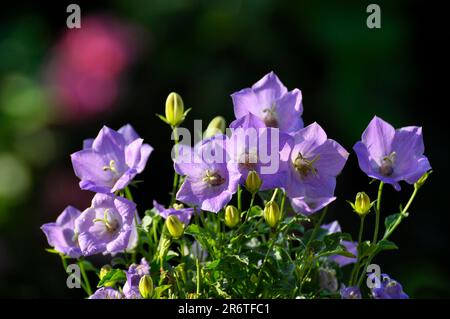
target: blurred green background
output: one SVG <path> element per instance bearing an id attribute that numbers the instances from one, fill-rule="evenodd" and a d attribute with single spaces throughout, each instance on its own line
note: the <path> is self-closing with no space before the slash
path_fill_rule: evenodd
<path id="1" fill-rule="evenodd" d="M 81 29 L 67 29 L 66 24 L 68 2 L 49 3 L 15 2 L 1 9 L 0 30 L 0 297 L 80 297 L 82 292 L 66 289 L 64 272 L 57 257 L 45 252 L 47 243 L 39 228 L 44 223 L 53 221 L 69 203 L 82 210 L 89 204 L 92 194 L 78 189 L 78 179 L 73 174 L 69 155 L 80 149 L 83 138 L 95 136 L 103 124 L 116 129 L 129 122 L 154 149 L 136 195 L 140 210 L 149 208 L 153 199 L 167 202 L 171 184 L 170 131 L 154 114 L 163 112 L 165 98 L 170 91 L 177 91 L 183 96 L 186 106 L 194 108 L 187 119 L 203 119 L 206 123 L 219 113 L 232 122 L 233 112 L 230 94 L 254 83 L 273 69 L 289 89 L 298 87 L 303 93 L 304 119 L 306 124 L 316 121 L 326 129 L 329 137 L 338 140 L 349 152 L 375 113 L 395 126 L 423 125 L 427 154 L 435 172 L 413 206 L 411 215 L 392 239 L 400 246 L 400 250 L 386 253 L 376 259 L 382 270 L 401 282 L 410 297 L 440 298 L 449 297 L 449 215 L 446 207 L 449 155 L 443 115 L 440 111 L 444 103 L 437 100 L 439 81 L 435 76 L 439 51 L 434 37 L 438 36 L 440 20 L 435 18 L 436 8 L 426 2 L 396 1 L 376 1 L 381 7 L 382 29 L 367 29 L 366 1 L 292 1 L 242 0 L 116 1 L 77 1 L 81 8 Z M 357 191 L 365 191 L 375 198 L 376 188 L 358 168 L 356 157 L 353 153 L 338 181 L 337 194 L 340 200 L 332 205 L 330 220 L 338 218 L 344 230 L 356 235 L 358 220 L 343 199 L 353 199 Z M 408 197 L 412 187 L 405 184 L 400 194 L 389 187 L 383 205 L 385 215 L 394 213 L 399 203 Z"/>

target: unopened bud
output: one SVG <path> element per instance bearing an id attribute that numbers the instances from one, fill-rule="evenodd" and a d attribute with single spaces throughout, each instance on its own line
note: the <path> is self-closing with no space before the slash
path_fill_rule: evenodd
<path id="1" fill-rule="evenodd" d="M 367 215 L 370 211 L 371 208 L 373 204 L 370 201 L 370 199 L 368 195 L 364 192 L 358 192 L 356 196 L 355 203 L 353 203 L 349 202 L 353 209 L 358 215 L 363 216 Z"/>
<path id="2" fill-rule="evenodd" d="M 250 193 L 254 194 L 258 192 L 262 184 L 262 181 L 256 171 L 253 170 L 248 173 L 245 185 L 247 189 Z"/>
<path id="3" fill-rule="evenodd" d="M 224 134 L 225 132 L 226 127 L 226 123 L 225 119 L 221 116 L 216 116 L 208 125 L 208 126 L 203 135 L 204 140 L 205 139 L 214 136 L 218 134 Z"/>
<path id="4" fill-rule="evenodd" d="M 415 188 L 418 189 L 423 186 L 426 181 L 428 178 L 428 177 L 432 172 L 433 171 L 428 171 L 430 172 L 427 172 L 421 176 L 421 177 L 414 185 Z"/>
<path id="5" fill-rule="evenodd" d="M 225 212 L 225 223 L 228 227 L 232 228 L 236 226 L 240 221 L 240 216 L 239 212 L 237 208 L 231 205 L 230 205 L 226 207 Z"/>
<path id="6" fill-rule="evenodd" d="M 166 220 L 165 224 L 169 232 L 172 237 L 177 238 L 181 237 L 184 231 L 184 224 L 174 215 L 169 215 Z"/>
<path id="7" fill-rule="evenodd" d="M 173 126 L 178 126 L 184 119 L 184 104 L 182 99 L 180 95 L 174 92 L 173 92 L 168 95 L 168 96 L 166 100 L 165 109 L 165 113 L 166 119 L 169 124 Z"/>
<path id="8" fill-rule="evenodd" d="M 153 293 L 153 289 L 154 289 L 153 285 L 153 281 L 150 275 L 146 275 L 142 276 L 139 282 L 139 291 L 141 295 L 144 299 L 149 299 L 152 297 Z"/>
<path id="9" fill-rule="evenodd" d="M 281 213 L 278 204 L 274 201 L 269 201 L 265 206 L 263 214 L 266 222 L 270 227 L 274 228 L 277 224 L 281 218 Z"/>
<path id="10" fill-rule="evenodd" d="M 100 280 L 102 280 L 107 273 L 112 270 L 112 267 L 111 266 L 107 264 L 108 265 L 104 265 L 100 270 L 99 275 Z"/>

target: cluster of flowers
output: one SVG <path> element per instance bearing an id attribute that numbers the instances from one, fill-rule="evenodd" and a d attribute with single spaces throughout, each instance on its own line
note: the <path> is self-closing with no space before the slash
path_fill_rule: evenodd
<path id="1" fill-rule="evenodd" d="M 216 217 L 206 216 L 220 226 L 220 218 L 231 229 L 238 225 L 245 214 L 249 215 L 257 193 L 264 199 L 264 195 L 273 189 L 270 199 L 265 200 L 261 217 L 277 235 L 282 227 L 278 227 L 289 209 L 298 216 L 311 217 L 335 200 L 336 178 L 343 169 L 349 154 L 340 144 L 329 138 L 319 124 L 314 123 L 304 127 L 302 119 L 303 108 L 301 91 L 297 89 L 289 91 L 272 71 L 251 87 L 232 94 L 236 119 L 230 124 L 228 134 L 224 134 L 226 125 L 222 117 L 218 117 L 211 122 L 201 141 L 194 146 L 179 144 L 178 128 L 187 115 L 182 99 L 178 94 L 172 93 L 167 97 L 165 117 L 159 117 L 172 127 L 175 144 L 173 156 L 175 174 L 172 198 L 168 209 L 154 201 L 152 210 L 165 220 L 160 239 L 151 242 L 157 246 L 154 254 L 148 256 L 140 250 L 140 230 L 146 229 L 148 234 L 155 236 L 155 227 L 148 233 L 147 213 L 142 222 L 133 201 L 129 186 L 136 175 L 142 172 L 153 149 L 141 139 L 129 124 L 116 131 L 104 126 L 96 138 L 84 141 L 83 150 L 71 155 L 75 175 L 80 178 L 80 188 L 95 192 L 91 206 L 82 212 L 73 207 L 67 207 L 54 223 L 42 225 L 42 229 L 54 250 L 63 256 L 77 259 L 100 253 L 114 255 L 121 253 L 131 253 L 134 261 L 137 253 L 160 261 L 167 256 L 168 245 L 164 239 L 166 234 L 175 239 L 182 237 L 194 216 L 198 225 L 206 212 L 216 213 Z M 384 183 L 390 184 L 399 192 L 401 180 L 414 185 L 413 198 L 428 175 L 431 167 L 424 153 L 421 127 L 405 127 L 397 130 L 378 117 L 374 117 L 354 147 L 362 171 L 372 178 L 380 181 L 380 194 Z M 341 267 L 355 263 L 348 287 L 341 285 L 341 298 L 361 298 L 359 271 L 374 257 L 375 251 L 364 250 L 361 234 L 358 242 L 343 239 L 338 242 L 342 249 L 327 258 Z M 154 297 L 153 283 L 148 262 L 144 257 L 140 264 L 133 263 L 126 272 L 126 283 L 119 290 L 102 285 L 90 298 L 129 298 Z M 383 274 L 381 283 L 370 292 L 373 298 L 407 298 L 400 284 Z M 392 222 L 384 237 L 378 242 L 379 198 L 377 202 L 375 239 L 370 243 L 378 248 L 389 243 L 387 239 L 406 215 L 410 203 Z M 322 213 L 310 237 L 342 233 L 337 221 L 321 225 L 326 213 Z M 361 225 L 374 204 L 365 193 L 358 193 L 355 203 L 350 203 L 361 218 Z M 241 187 L 245 187 L 251 195 L 249 211 L 242 210 Z M 113 276 L 111 268 L 103 268 L 99 273 L 100 279 Z M 195 254 L 197 260 L 206 258 L 206 250 Z M 331 272 L 321 272 L 321 281 L 326 282 Z M 229 205 L 236 193 L 238 207 Z M 331 276 L 332 286 L 338 286 L 335 276 Z M 242 224 L 254 221 L 246 215 Z M 278 192 L 282 193 L 280 206 L 278 199 Z M 267 257 L 259 266 L 261 271 Z"/>

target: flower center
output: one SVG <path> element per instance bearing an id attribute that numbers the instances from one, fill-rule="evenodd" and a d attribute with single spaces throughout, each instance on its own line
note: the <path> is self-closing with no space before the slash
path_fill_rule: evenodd
<path id="1" fill-rule="evenodd" d="M 204 178 L 203 179 L 203 180 L 212 186 L 217 186 L 222 185 L 225 181 L 225 179 L 217 172 L 212 171 L 210 170 L 206 170 L 206 173 Z"/>
<path id="2" fill-rule="evenodd" d="M 107 208 L 104 212 L 104 217 L 102 218 L 96 218 L 92 221 L 95 223 L 95 222 L 99 222 L 104 223 L 106 229 L 109 233 L 113 233 L 117 231 L 120 225 L 119 224 L 118 220 L 116 219 L 111 218 L 111 215 L 108 209 Z"/>
<path id="3" fill-rule="evenodd" d="M 109 171 L 115 174 L 115 175 L 119 175 L 119 173 L 117 169 L 115 160 L 110 160 L 109 165 L 110 166 L 103 166 L 103 171 Z"/>
<path id="4" fill-rule="evenodd" d="M 267 108 L 263 110 L 263 113 L 265 113 L 263 120 L 265 124 L 267 127 L 271 127 L 278 128 L 278 121 L 276 115 L 275 107 L 275 103 L 269 108 Z"/>
<path id="5" fill-rule="evenodd" d="M 393 168 L 396 158 L 396 152 L 392 152 L 392 153 L 382 159 L 382 163 L 379 169 L 380 174 L 381 174 L 388 177 L 392 175 L 394 171 L 394 168 Z"/>
<path id="6" fill-rule="evenodd" d="M 299 174 L 303 177 L 304 177 L 308 176 L 311 171 L 313 174 L 317 174 L 317 170 L 313 165 L 320 157 L 320 155 L 316 155 L 312 160 L 306 158 L 300 153 L 299 153 L 296 158 L 293 162 L 294 167 Z"/>

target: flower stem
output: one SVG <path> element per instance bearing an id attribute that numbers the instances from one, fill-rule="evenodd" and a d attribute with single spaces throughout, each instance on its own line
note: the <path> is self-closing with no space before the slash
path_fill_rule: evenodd
<path id="1" fill-rule="evenodd" d="M 171 207 L 175 202 L 175 198 L 178 186 L 179 175 L 175 172 L 174 173 L 173 186 L 172 191 L 170 205 Z M 178 135 L 177 128 L 176 126 L 172 126 L 172 130 L 173 132 L 175 152 L 174 156 L 176 160 L 176 158 L 178 154 L 178 145 L 179 139 Z"/>
<path id="2" fill-rule="evenodd" d="M 198 257 L 196 260 L 196 269 L 197 273 L 196 280 L 196 291 L 197 299 L 200 294 L 200 282 L 201 280 L 200 265 Z"/>
<path id="3" fill-rule="evenodd" d="M 272 195 L 271 201 L 274 201 L 277 194 L 279 190 L 279 188 L 276 188 Z"/>
<path id="4" fill-rule="evenodd" d="M 361 216 L 360 221 L 360 225 L 358 239 L 358 251 L 357 260 L 352 270 L 349 283 L 349 286 L 352 286 L 354 282 L 356 276 L 357 279 L 358 277 L 360 261 L 360 254 L 361 256 L 360 248 L 362 244 L 362 237 L 363 233 L 365 216 Z"/>
<path id="5" fill-rule="evenodd" d="M 376 206 L 376 219 L 375 226 L 374 235 L 373 239 L 372 244 L 376 244 L 378 239 L 379 226 L 380 220 L 380 212 L 382 193 L 384 184 L 383 181 L 380 181 L 378 192 L 378 194 Z"/>
<path id="6" fill-rule="evenodd" d="M 237 192 L 237 199 L 238 211 L 241 212 L 242 210 L 242 197 L 241 195 L 242 191 L 240 185 L 238 185 Z"/>
<path id="7" fill-rule="evenodd" d="M 419 187 L 415 187 L 415 188 L 412 194 L 407 203 L 398 216 L 392 227 L 386 230 L 382 240 L 386 240 L 391 236 L 394 231 L 399 225 L 404 218 L 407 217 L 407 212 L 416 196 L 418 192 Z M 372 255 L 368 257 L 364 267 L 365 268 L 369 265 L 375 256 L 373 253 Z M 364 277 L 364 271 L 363 271 L 357 283 L 359 288 L 361 284 Z"/>
<path id="8" fill-rule="evenodd" d="M 89 280 L 85 271 L 84 266 L 82 261 L 79 261 L 78 264 L 80 268 L 81 275 L 82 275 L 86 292 L 89 296 L 92 295 L 92 291 Z"/>

